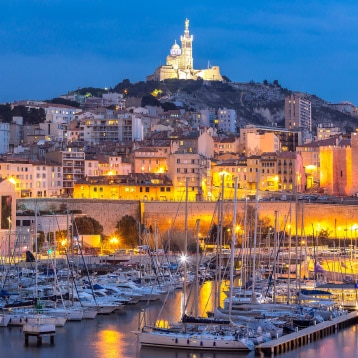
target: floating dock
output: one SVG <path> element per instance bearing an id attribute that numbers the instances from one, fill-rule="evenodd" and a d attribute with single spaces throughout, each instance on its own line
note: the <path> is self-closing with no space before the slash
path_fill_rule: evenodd
<path id="1" fill-rule="evenodd" d="M 55 329 L 55 325 L 49 324 L 25 324 L 23 328 L 23 332 L 25 337 L 25 345 L 27 346 L 29 343 L 29 337 L 36 337 L 37 341 L 37 345 L 40 346 L 42 345 L 42 338 L 45 337 L 50 337 L 50 343 L 54 345 Z"/>
<path id="2" fill-rule="evenodd" d="M 355 311 L 335 318 L 329 321 L 325 321 L 316 325 L 308 327 L 298 331 L 261 344 L 255 347 L 255 353 L 261 356 L 278 354 L 283 353 L 296 348 L 302 346 L 326 336 L 333 334 L 342 329 L 357 323 L 358 319 L 358 312 Z"/>

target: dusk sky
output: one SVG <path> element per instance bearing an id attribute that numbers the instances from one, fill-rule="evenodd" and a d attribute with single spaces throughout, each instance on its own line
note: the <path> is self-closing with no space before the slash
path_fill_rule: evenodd
<path id="1" fill-rule="evenodd" d="M 0 24 L 0 103 L 26 99 L 50 99 L 81 87 L 113 87 L 124 79 L 128 79 L 132 82 L 145 81 L 146 75 L 152 74 L 156 67 L 163 64 L 175 39 L 180 45 L 180 36 L 184 31 L 184 22 L 187 17 L 190 21 L 189 31 L 194 37 L 193 48 L 194 68 L 199 70 L 209 65 L 220 65 L 221 73 L 234 82 L 257 82 L 278 80 L 281 85 L 291 90 L 314 94 L 330 102 L 349 101 L 358 106 L 358 4 L 357 0 L 347 1 L 294 1 L 280 0 L 254 1 L 231 0 L 227 1 L 197 0 L 181 2 L 158 1 L 40 0 L 1 1 Z"/>

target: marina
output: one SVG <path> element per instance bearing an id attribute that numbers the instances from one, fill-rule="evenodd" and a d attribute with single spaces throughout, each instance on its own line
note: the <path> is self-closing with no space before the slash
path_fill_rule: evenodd
<path id="1" fill-rule="evenodd" d="M 180 302 L 182 292 L 178 291 L 170 294 L 165 311 L 161 311 L 162 302 L 158 300 L 152 302 L 149 306 L 144 302 L 129 306 L 124 310 L 118 311 L 108 315 L 99 315 L 94 319 L 68 322 L 62 327 L 56 328 L 55 342 L 52 346 L 49 340 L 44 338 L 41 347 L 37 346 L 36 339 L 29 339 L 29 345 L 24 345 L 24 335 L 21 327 L 0 327 L 0 354 L 10 358 L 18 356 L 29 358 L 38 357 L 40 353 L 50 357 L 73 355 L 79 355 L 91 358 L 97 358 L 105 356 L 111 358 L 155 358 L 192 358 L 196 357 L 205 358 L 228 358 L 239 357 L 252 358 L 259 355 L 259 351 L 239 352 L 222 352 L 187 350 L 171 350 L 141 347 L 134 332 L 138 330 L 139 315 L 145 311 L 148 319 L 157 317 L 160 311 L 164 320 L 173 321 L 180 319 L 176 307 Z M 306 338 L 299 338 L 300 334 L 307 336 L 305 329 L 295 333 L 296 345 L 289 348 L 280 348 L 280 353 L 276 350 L 275 356 L 287 358 L 304 357 L 311 353 L 316 357 L 336 358 L 341 350 L 345 349 L 347 356 L 353 357 L 355 353 L 355 348 L 357 341 L 357 325 L 352 322 L 340 324 L 339 330 L 331 327 L 329 331 L 315 332 L 316 337 Z M 206 292 L 212 290 L 212 282 L 208 281 L 202 285 L 201 291 Z M 271 342 L 271 344 L 285 344 L 285 338 L 283 337 Z M 272 356 L 271 348 L 267 348 L 270 353 L 266 352 L 264 356 Z M 319 325 L 309 327 L 311 334 Z M 264 343 L 263 347 L 269 347 L 269 343 Z M 329 321 L 324 323 L 331 324 L 336 321 Z M 201 309 L 205 309 L 204 303 Z"/>
<path id="2" fill-rule="evenodd" d="M 322 322 L 316 319 L 307 327 L 296 326 L 295 331 L 290 333 L 280 334 L 275 333 L 269 338 L 264 323 L 273 322 L 278 323 L 297 311 L 298 305 L 283 303 L 257 303 L 253 304 L 248 301 L 243 301 L 229 317 L 237 325 L 234 331 L 228 328 L 227 333 L 214 336 L 204 336 L 194 332 L 189 333 L 190 337 L 182 334 L 182 328 L 171 333 L 174 341 L 177 341 L 179 349 L 205 351 L 215 346 L 218 352 L 233 351 L 252 351 L 256 354 L 281 354 L 288 351 L 295 351 L 298 347 L 310 344 L 312 341 L 319 340 L 328 335 L 335 334 L 339 331 L 357 323 L 357 312 L 341 311 L 335 318 L 332 310 Z M 151 295 L 144 295 L 144 285 L 148 285 L 144 279 L 142 284 L 135 284 L 130 280 L 124 281 L 124 277 L 139 277 L 135 273 L 135 262 L 146 262 L 146 258 L 136 254 L 130 262 L 111 264 L 112 269 L 101 275 L 93 276 L 93 286 L 98 293 L 103 292 L 116 282 L 128 294 L 131 287 L 137 289 L 138 299 L 131 304 L 127 301 L 124 305 L 117 302 L 118 307 L 105 315 L 99 314 L 91 318 L 103 320 L 109 315 L 125 314 L 127 310 L 137 309 L 138 319 L 138 326 L 132 330 L 132 335 L 136 336 L 141 329 L 143 322 L 153 322 L 159 331 L 160 327 L 166 327 L 171 322 L 175 322 L 175 316 L 179 322 L 182 310 L 178 309 L 174 316 L 172 311 L 169 318 L 164 313 L 161 317 L 148 314 L 147 308 L 143 310 L 143 305 L 155 306 L 162 314 L 163 312 L 159 307 L 175 297 L 178 303 L 183 301 L 183 286 L 165 290 L 162 284 L 162 291 L 154 296 L 154 288 L 148 291 L 153 293 L 153 300 L 149 299 Z M 199 317 L 207 317 L 208 307 L 214 305 L 214 297 L 215 281 L 212 279 L 201 282 L 200 289 Z M 256 333 L 251 335 L 250 341 L 252 344 L 240 349 L 234 348 L 225 349 L 226 343 L 221 350 L 219 342 L 225 342 L 226 338 L 238 331 L 238 327 Z M 5 326 L 14 327 L 19 326 L 25 328 L 30 326 L 29 319 L 31 310 L 23 311 L 23 316 L 18 315 L 19 309 L 12 307 L 8 310 L 4 306 L 2 315 L 4 323 L 6 315 L 11 315 L 2 329 L 9 329 Z M 35 331 L 24 333 L 25 343 L 31 346 L 31 341 L 28 337 L 37 337 L 37 344 L 41 345 L 42 337 L 50 337 L 50 342 L 54 343 L 55 331 Z M 216 327 L 222 328 L 226 326 L 223 321 L 218 321 L 209 322 L 204 320 L 198 323 L 206 326 L 210 322 Z M 230 282 L 227 278 L 222 281 L 221 291 L 227 294 L 230 290 Z M 240 286 L 240 280 L 236 277 L 235 281 L 236 293 L 240 298 L 240 291 L 236 291 Z M 92 321 L 88 316 L 87 319 L 79 319 L 76 321 L 85 323 Z M 16 324 L 15 311 L 24 324 L 23 326 L 20 321 Z M 185 322 L 189 326 L 196 322 L 189 319 Z M 105 303 L 99 301 L 100 296 L 96 296 L 98 306 Z M 252 297 L 251 291 L 247 289 L 246 293 L 247 297 Z M 141 348 L 141 341 L 134 337 L 133 338 Z M 221 302 L 224 308 L 225 295 L 222 295 Z M 61 326 L 64 327 L 72 323 L 67 318 L 67 322 Z M 196 261 L 195 255 L 191 255 L 191 263 Z M 193 281 L 187 287 L 188 291 L 194 285 Z M 210 347 L 204 343 L 204 338 L 208 340 Z M 180 345 L 180 337 L 186 340 Z M 190 304 L 194 304 L 194 299 L 190 298 Z M 37 286 L 41 289 L 42 285 L 39 281 Z M 322 294 L 324 287 L 317 293 Z M 143 296 L 139 298 L 139 292 L 142 292 Z M 306 288 L 305 295 L 310 292 Z M 263 334 L 255 334 L 261 330 Z M 153 343 L 152 347 L 160 346 Z M 175 260 L 173 255 L 169 260 Z M 210 286 L 210 293 L 206 290 Z M 210 303 L 203 302 L 209 299 Z M 83 281 L 87 276 L 82 276 Z M 56 326 L 56 331 L 61 327 Z M 259 292 L 265 292 L 264 288 Z M 81 289 L 85 288 L 82 283 Z M 339 301 L 334 304 L 338 306 Z M 349 287 L 354 290 L 354 286 Z"/>

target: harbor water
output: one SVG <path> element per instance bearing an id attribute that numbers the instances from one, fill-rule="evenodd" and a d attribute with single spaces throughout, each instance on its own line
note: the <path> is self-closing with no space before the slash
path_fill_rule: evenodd
<path id="1" fill-rule="evenodd" d="M 149 323 L 154 322 L 159 316 L 165 322 L 175 322 L 180 319 L 183 294 L 180 290 L 170 294 L 164 301 L 160 300 L 148 303 L 144 302 L 131 306 L 127 306 L 121 311 L 117 311 L 109 315 L 98 315 L 95 319 L 76 322 L 67 321 L 64 327 L 57 327 L 54 344 L 50 343 L 49 337 L 44 337 L 42 346 L 38 346 L 35 337 L 29 338 L 29 343 L 26 347 L 22 327 L 0 327 L 0 357 L 17 358 L 81 357 L 88 358 L 226 358 L 243 357 L 250 358 L 255 357 L 255 352 L 222 353 L 209 351 L 201 352 L 187 350 L 183 351 L 140 347 L 135 333 L 144 319 Z M 326 337 L 286 353 L 276 355 L 283 358 L 315 358 L 358 357 L 358 326 L 351 326 L 331 336 Z M 213 288 L 213 282 L 208 281 L 201 286 L 199 297 L 199 313 L 203 314 L 212 308 L 207 305 L 214 299 L 211 295 Z"/>

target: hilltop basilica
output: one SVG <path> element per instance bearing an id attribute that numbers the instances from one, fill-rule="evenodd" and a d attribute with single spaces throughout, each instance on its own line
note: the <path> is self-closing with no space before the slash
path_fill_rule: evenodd
<path id="1" fill-rule="evenodd" d="M 152 75 L 147 76 L 146 81 L 162 81 L 166 79 L 195 79 L 193 80 L 201 79 L 209 81 L 223 81 L 220 71 L 219 66 L 212 66 L 206 69 L 194 69 L 193 64 L 193 55 L 192 53 L 193 49 L 192 45 L 194 36 L 189 34 L 189 20 L 186 18 L 185 23 L 184 35 L 181 36 L 181 47 L 175 41 L 170 50 L 170 54 L 166 58 L 166 65 L 159 66 Z"/>

